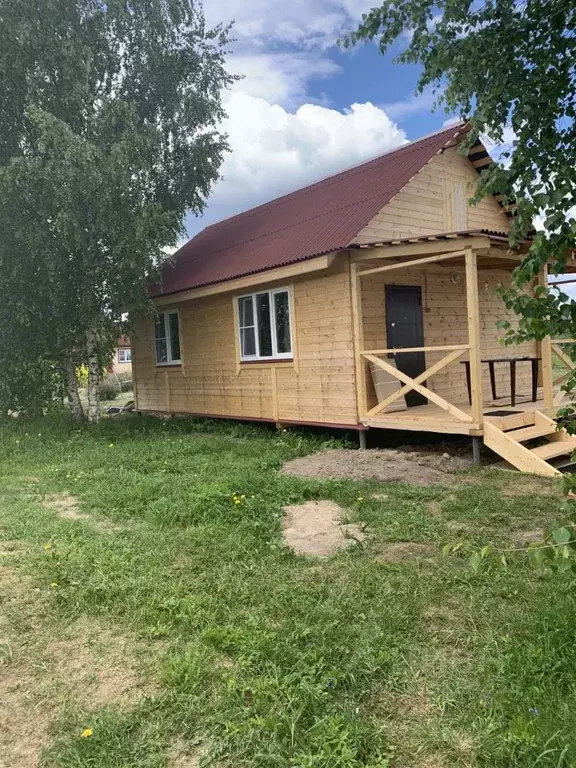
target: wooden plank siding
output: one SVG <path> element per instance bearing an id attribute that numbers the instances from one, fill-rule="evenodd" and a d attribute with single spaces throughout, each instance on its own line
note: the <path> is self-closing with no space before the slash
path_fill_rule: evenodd
<path id="1" fill-rule="evenodd" d="M 292 284 L 294 305 L 293 330 L 295 358 L 293 363 L 239 363 L 234 320 L 234 299 L 239 293 L 227 293 L 174 304 L 180 313 L 183 365 L 171 367 L 156 366 L 154 361 L 153 322 L 147 319 L 137 326 L 134 341 L 134 366 L 138 383 L 139 409 L 147 411 L 208 414 L 220 416 L 349 425 L 358 424 L 356 401 L 348 256 L 344 253 L 329 271 L 262 286 L 261 290 Z"/>
<path id="2" fill-rule="evenodd" d="M 460 154 L 455 146 L 437 155 L 415 175 L 412 179 L 372 220 L 360 233 L 357 239 L 357 243 L 367 243 L 386 239 L 407 237 L 413 235 L 427 235 L 471 229 L 485 229 L 503 232 L 510 231 L 508 218 L 495 198 L 487 197 L 474 207 L 466 204 L 474 192 L 478 175 L 468 159 Z"/>
<path id="3" fill-rule="evenodd" d="M 468 343 L 468 325 L 465 270 L 463 265 L 452 267 L 431 264 L 424 267 L 400 268 L 389 273 L 374 274 L 364 280 L 362 288 L 362 309 L 364 320 L 364 343 L 366 349 L 387 349 L 386 324 L 385 285 L 420 286 L 422 290 L 424 337 L 425 347 Z M 527 355 L 537 356 L 538 350 L 536 341 L 504 348 L 500 342 L 502 332 L 497 326 L 498 320 L 506 319 L 514 324 L 515 316 L 507 310 L 495 291 L 499 283 L 508 283 L 511 271 L 478 269 L 481 352 L 482 358 Z M 440 373 L 428 382 L 429 388 L 452 403 L 468 403 L 464 366 L 457 363 Z M 530 392 L 531 372 L 529 363 L 517 363 L 517 392 Z M 509 394 L 509 370 L 506 364 L 497 364 L 495 368 L 498 395 Z M 491 397 L 487 364 L 481 366 L 485 401 Z M 426 353 L 426 365 L 431 366 L 445 355 L 444 351 Z M 369 408 L 376 404 L 374 391 L 369 385 Z"/>

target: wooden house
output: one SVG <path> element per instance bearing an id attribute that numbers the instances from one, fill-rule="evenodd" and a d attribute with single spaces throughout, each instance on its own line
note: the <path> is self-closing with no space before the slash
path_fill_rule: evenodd
<path id="1" fill-rule="evenodd" d="M 205 229 L 179 250 L 153 293 L 157 319 L 140 321 L 133 343 L 134 391 L 137 411 L 326 426 L 359 430 L 362 445 L 366 429 L 410 430 L 468 435 L 477 438 L 521 470 L 550 476 L 559 473 L 549 460 L 571 453 L 576 444 L 553 420 L 564 396 L 553 376 L 553 355 L 573 367 L 562 349 L 563 340 L 534 342 L 503 348 L 497 320 L 514 320 L 496 293 L 498 285 L 507 283 L 526 248 L 511 252 L 507 240 L 510 214 L 494 196 L 469 206 L 479 171 L 492 161 L 480 141 L 464 157 L 458 149 L 468 127 L 461 125 L 446 129 Z M 576 271 L 576 263 L 570 262 L 567 271 Z"/>

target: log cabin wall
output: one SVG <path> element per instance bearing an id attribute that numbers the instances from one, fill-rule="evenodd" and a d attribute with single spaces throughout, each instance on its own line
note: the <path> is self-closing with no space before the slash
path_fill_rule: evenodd
<path id="1" fill-rule="evenodd" d="M 258 286 L 254 291 L 291 285 L 293 290 L 293 362 L 269 363 L 239 363 L 234 315 L 234 299 L 239 294 L 225 293 L 172 305 L 179 309 L 182 358 L 182 366 L 156 366 L 154 355 L 154 322 L 150 319 L 140 322 L 133 343 L 133 364 L 135 369 L 137 406 L 140 410 L 172 413 L 189 413 L 246 418 L 351 425 L 358 424 L 357 416 L 348 255 L 341 254 L 328 272 L 320 272 L 285 281 Z M 240 294 L 249 293 L 245 288 Z"/>
<path id="2" fill-rule="evenodd" d="M 395 238 L 404 238 L 413 235 L 431 235 L 443 232 L 452 232 L 473 229 L 484 229 L 502 232 L 509 232 L 509 220 L 499 204 L 493 197 L 487 197 L 475 206 L 468 205 L 468 201 L 474 194 L 478 178 L 478 174 L 468 159 L 460 154 L 455 146 L 436 156 L 414 176 L 371 221 L 361 232 L 357 239 L 357 243 L 366 243 Z"/>
<path id="3" fill-rule="evenodd" d="M 362 282 L 362 304 L 364 319 L 364 344 L 366 349 L 387 349 L 385 291 L 385 285 L 421 286 L 425 346 L 460 344 L 468 343 L 465 271 L 463 265 L 454 267 L 430 265 L 428 267 L 399 269 L 389 273 L 371 275 Z M 496 292 L 497 284 L 509 282 L 511 273 L 504 270 L 478 269 L 478 280 L 482 358 L 524 355 L 538 356 L 537 341 L 505 347 L 499 342 L 503 332 L 497 326 L 498 320 L 506 319 L 515 324 L 515 315 L 507 310 Z M 432 390 L 452 403 L 466 403 L 468 399 L 464 366 L 457 362 L 430 379 L 428 385 Z M 517 392 L 521 394 L 530 393 L 531 369 L 529 363 L 517 363 Z M 497 392 L 500 397 L 509 393 L 509 367 L 503 363 L 495 366 Z M 491 400 L 488 366 L 482 365 L 484 400 Z M 426 355 L 426 367 L 430 366 L 445 356 L 446 352 L 428 353 Z M 374 393 L 369 385 L 370 406 L 376 404 Z"/>

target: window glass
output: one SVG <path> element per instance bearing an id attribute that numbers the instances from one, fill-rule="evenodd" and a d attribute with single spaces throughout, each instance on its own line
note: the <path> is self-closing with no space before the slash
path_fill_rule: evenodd
<path id="1" fill-rule="evenodd" d="M 239 318 L 241 328 L 254 325 L 253 308 L 252 296 L 247 297 L 243 297 L 239 299 Z"/>
<path id="2" fill-rule="evenodd" d="M 287 291 L 283 291 L 278 293 L 274 294 L 274 302 L 277 349 L 277 354 L 287 354 L 291 352 L 290 315 L 289 300 L 289 295 Z"/>
<path id="3" fill-rule="evenodd" d="M 257 356 L 255 328 L 254 325 L 254 319 L 253 296 L 243 297 L 238 299 L 241 354 L 243 358 Z"/>
<path id="4" fill-rule="evenodd" d="M 177 312 L 168 313 L 168 320 L 170 339 L 170 359 L 175 362 L 179 362 L 181 357 L 179 331 L 179 317 Z"/>
<path id="5" fill-rule="evenodd" d="M 156 359 L 156 363 L 166 363 L 168 359 L 167 354 L 165 319 L 165 314 L 159 314 L 155 320 L 155 337 Z"/>
<path id="6" fill-rule="evenodd" d="M 291 345 L 291 327 L 289 291 L 285 289 L 277 291 L 265 291 L 238 298 L 237 303 L 239 338 L 241 358 L 246 360 L 250 359 L 263 360 L 279 357 L 290 357 L 292 352 Z"/>
<path id="7" fill-rule="evenodd" d="M 270 308 L 270 293 L 256 294 L 258 330 L 259 352 L 260 357 L 269 357 L 273 356 L 272 336 Z"/>
<path id="8" fill-rule="evenodd" d="M 118 359 L 119 363 L 126 363 L 131 362 L 131 350 L 127 349 L 119 349 L 118 352 Z"/>
<path id="9" fill-rule="evenodd" d="M 253 326 L 240 329 L 241 351 L 242 357 L 252 357 L 256 356 L 256 345 L 255 330 Z"/>

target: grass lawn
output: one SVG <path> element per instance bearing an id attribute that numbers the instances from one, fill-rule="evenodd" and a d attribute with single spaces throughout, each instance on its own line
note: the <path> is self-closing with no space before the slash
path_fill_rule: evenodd
<path id="1" fill-rule="evenodd" d="M 493 470 L 469 472 L 447 487 L 291 478 L 275 472 L 285 461 L 320 449 L 324 439 L 237 425 L 177 420 L 165 422 L 135 416 L 109 420 L 94 429 L 77 429 L 61 421 L 15 422 L 0 428 L 0 767 L 13 768 L 39 766 L 57 768 L 196 768 L 201 765 L 267 768 L 463 768 L 471 766 L 563 768 L 576 765 L 576 612 L 574 583 L 569 575 L 541 576 L 525 563 L 474 574 L 463 560 L 440 556 L 443 544 L 462 540 L 479 547 L 489 541 L 507 548 L 561 516 L 561 500 L 550 481 Z M 282 507 L 312 499 L 334 500 L 367 526 L 368 538 L 324 560 L 294 555 L 281 539 Z M 434 545 L 430 558 L 386 561 L 386 547 L 399 540 Z"/>

